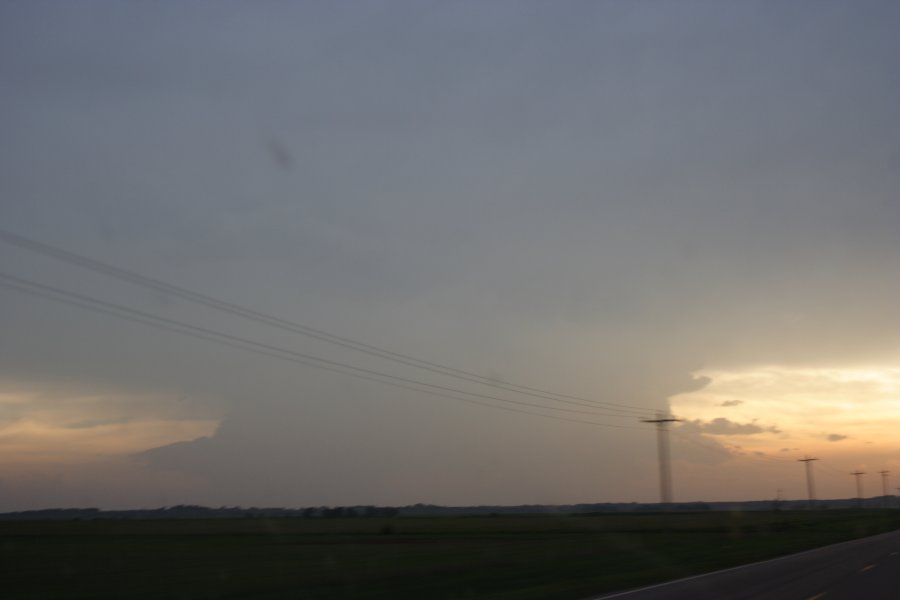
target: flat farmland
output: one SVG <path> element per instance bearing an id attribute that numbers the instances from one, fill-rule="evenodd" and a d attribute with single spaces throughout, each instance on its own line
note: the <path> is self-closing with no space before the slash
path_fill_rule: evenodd
<path id="1" fill-rule="evenodd" d="M 574 599 L 750 562 L 900 528 L 900 511 L 834 511 L 568 515 L 550 516 L 348 518 L 344 519 L 272 519 L 0 521 L 0 596 L 10 599 L 91 598 L 257 598 L 268 599 L 407 598 Z"/>

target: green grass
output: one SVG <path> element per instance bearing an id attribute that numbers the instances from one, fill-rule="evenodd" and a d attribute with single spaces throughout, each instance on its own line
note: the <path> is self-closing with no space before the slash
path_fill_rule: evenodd
<path id="1" fill-rule="evenodd" d="M 0 522 L 0 553 L 3 598 L 254 598 L 269 599 L 408 598 L 573 599 L 680 577 L 900 528 L 900 511 L 836 511 L 765 513 L 607 514 L 592 516 L 474 517 L 308 520 L 294 519 Z"/>

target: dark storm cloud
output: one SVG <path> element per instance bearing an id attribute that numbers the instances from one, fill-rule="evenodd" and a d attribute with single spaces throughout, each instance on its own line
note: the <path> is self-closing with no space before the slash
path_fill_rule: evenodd
<path id="1" fill-rule="evenodd" d="M 896 346 L 882 324 L 898 319 L 897 203 L 900 82 L 896 77 L 898 8 L 891 2 L 716 3 L 422 3 L 254 5 L 169 3 L 139 4 L 6 4 L 0 11 L 0 189 L 2 226 L 160 278 L 348 336 L 486 375 L 661 410 L 668 396 L 704 385 L 689 374 L 705 364 L 836 363 L 882 356 Z M 0 376 L 12 386 L 99 391 L 127 398 L 144 394 L 203 397 L 185 412 L 227 416 L 215 437 L 174 449 L 231 494 L 251 476 L 264 490 L 268 464 L 288 472 L 297 454 L 315 486 L 282 483 L 282 501 L 317 501 L 311 488 L 356 503 L 389 480 L 407 501 L 417 501 L 415 479 L 466 498 L 487 486 L 508 497 L 578 484 L 596 465 L 558 476 L 555 464 L 629 445 L 630 437 L 616 433 L 568 435 L 564 426 L 443 403 L 341 378 L 4 292 L 0 304 L 6 341 L 0 348 Z M 0 268 L 179 318 L 379 369 L 397 366 L 210 314 L 172 298 L 116 284 L 4 248 Z M 539 475 L 495 484 L 470 466 L 513 474 L 525 460 L 502 447 L 534 448 Z M 448 473 L 442 482 L 429 475 L 428 459 Z M 653 448 L 641 446 L 628 455 L 651 461 Z M 727 422 L 721 429 L 762 426 Z"/>

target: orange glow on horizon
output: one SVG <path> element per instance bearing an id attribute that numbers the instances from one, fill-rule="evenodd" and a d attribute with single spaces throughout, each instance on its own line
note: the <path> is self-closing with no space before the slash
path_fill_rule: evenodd
<path id="1" fill-rule="evenodd" d="M 695 375 L 708 377 L 711 381 L 704 389 L 671 397 L 672 411 L 681 418 L 709 423 L 716 419 L 724 419 L 737 424 L 756 424 L 762 431 L 750 434 L 718 435 L 707 432 L 702 434 L 731 446 L 738 445 L 745 450 L 778 456 L 811 454 L 836 455 L 860 460 L 868 456 L 900 449 L 900 442 L 896 435 L 896 424 L 900 419 L 900 369 L 892 368 L 841 369 L 837 368 L 794 368 L 775 366 L 764 366 L 742 370 L 702 370 Z"/>

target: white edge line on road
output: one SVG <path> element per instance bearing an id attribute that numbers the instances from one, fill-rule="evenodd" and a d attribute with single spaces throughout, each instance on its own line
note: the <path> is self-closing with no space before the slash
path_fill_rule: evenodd
<path id="1" fill-rule="evenodd" d="M 899 530 L 841 542 L 779 557 L 736 566 L 720 570 L 695 575 L 634 589 L 618 592 L 609 595 L 593 596 L 584 600 L 608 600 L 664 587 L 702 578 L 740 570 L 756 566 L 780 561 L 841 546 L 855 543 L 897 533 Z"/>

